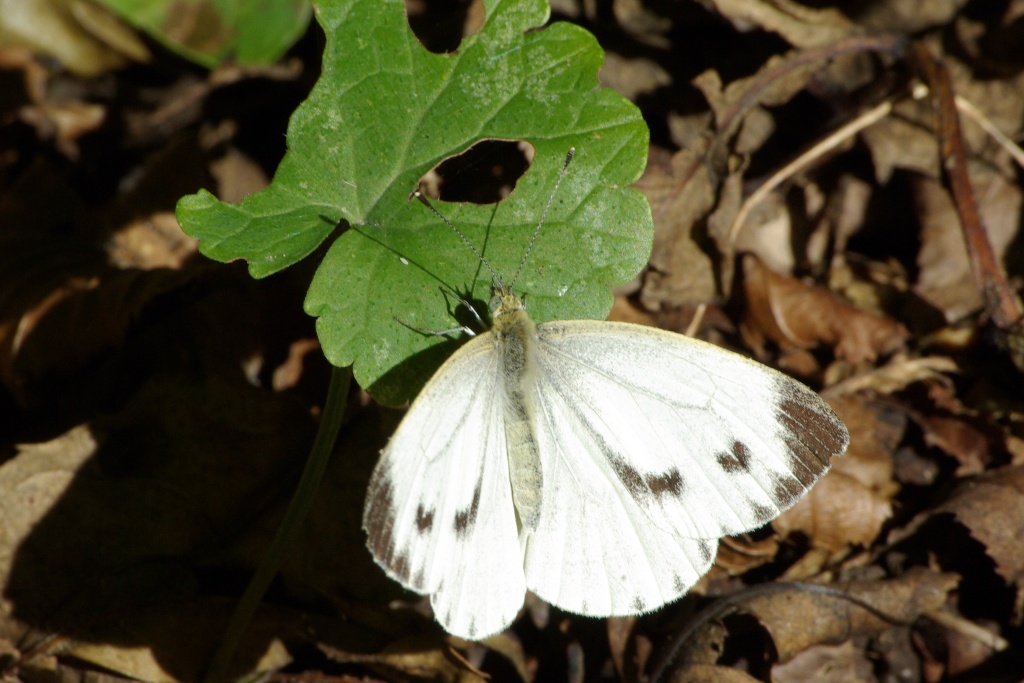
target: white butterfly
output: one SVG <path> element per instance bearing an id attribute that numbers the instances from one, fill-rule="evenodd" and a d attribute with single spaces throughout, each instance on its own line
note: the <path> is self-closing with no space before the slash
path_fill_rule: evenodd
<path id="1" fill-rule="evenodd" d="M 590 616 L 622 616 L 648 612 L 682 596 L 712 566 L 720 537 L 756 529 L 795 503 L 846 449 L 849 433 L 820 396 L 785 375 L 716 346 L 671 332 L 625 323 L 578 320 L 533 324 L 512 288 L 498 282 L 491 304 L 492 329 L 471 339 L 440 367 L 413 403 L 385 450 L 371 478 L 363 517 L 370 551 L 389 576 L 410 590 L 430 596 L 436 618 L 447 632 L 473 641 L 504 630 L 516 619 L 528 590 L 563 610 Z"/>

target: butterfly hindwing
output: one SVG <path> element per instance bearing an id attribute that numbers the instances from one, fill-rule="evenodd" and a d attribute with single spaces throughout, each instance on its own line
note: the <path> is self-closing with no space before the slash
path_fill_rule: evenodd
<path id="1" fill-rule="evenodd" d="M 568 611 L 595 616 L 642 614 L 680 597 L 709 570 L 717 549 L 717 539 L 685 539 L 653 523 L 643 508 L 615 481 L 601 461 L 575 449 L 576 441 L 567 438 L 567 430 L 550 429 L 550 422 L 564 419 L 567 413 L 547 400 L 540 403 L 538 439 L 543 474 L 543 495 L 540 516 L 535 529 L 527 532 L 525 560 L 527 587 L 548 602 Z"/>
<path id="2" fill-rule="evenodd" d="M 390 576 L 415 592 L 429 594 L 437 619 L 448 632 L 475 640 L 505 629 L 519 612 L 526 589 L 508 472 L 502 403 L 494 398 L 500 394 L 498 360 L 492 335 L 487 333 L 470 341 L 449 358 L 416 399 L 385 449 L 370 481 L 363 521 L 372 554 Z"/>

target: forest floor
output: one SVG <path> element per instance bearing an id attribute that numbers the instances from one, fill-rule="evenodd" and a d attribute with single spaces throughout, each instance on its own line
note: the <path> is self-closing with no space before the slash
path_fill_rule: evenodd
<path id="1" fill-rule="evenodd" d="M 402 412 L 380 407 L 354 384 L 338 445 L 312 512 L 235 657 L 238 672 L 266 671 L 270 680 L 499 680 L 862 681 L 1024 681 L 1024 343 L 1019 299 L 1024 268 L 1021 140 L 1024 136 L 1024 2 L 933 0 L 799 5 L 765 0 L 594 3 L 559 0 L 552 17 L 591 30 L 607 54 L 600 80 L 637 104 L 652 132 L 648 171 L 637 185 L 650 200 L 657 232 L 649 267 L 617 296 L 611 317 L 695 334 L 775 367 L 820 391 L 849 428 L 850 448 L 804 500 L 759 532 L 722 540 L 714 568 L 684 599 L 642 617 L 587 619 L 552 609 L 531 595 L 513 629 L 478 644 L 449 638 L 429 616 L 429 605 L 387 579 L 366 551 L 360 516 L 369 473 Z M 5 681 L 198 680 L 240 595 L 281 520 L 313 441 L 332 373 L 302 303 L 315 263 L 254 281 L 242 263 L 214 264 L 179 227 L 173 211 L 179 198 L 205 188 L 231 203 L 266 187 L 285 151 L 287 119 L 317 80 L 324 37 L 316 22 L 276 67 L 200 69 L 151 44 L 152 58 L 86 77 L 26 50 L 0 47 L 0 581 L 0 665 Z M 448 25 L 427 14 L 415 26 L 450 50 L 434 30 Z M 476 169 L 498 163 L 485 147 L 469 163 Z M 473 27 L 480 10 L 470 8 L 453 25 Z"/>

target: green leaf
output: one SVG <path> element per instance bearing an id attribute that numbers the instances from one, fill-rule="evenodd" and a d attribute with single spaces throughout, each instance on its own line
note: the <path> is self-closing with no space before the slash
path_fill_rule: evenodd
<path id="1" fill-rule="evenodd" d="M 211 68 L 228 59 L 244 65 L 275 63 L 304 32 L 308 23 L 312 7 L 310 0 L 98 0 L 106 7 L 180 56 Z"/>
<path id="2" fill-rule="evenodd" d="M 526 140 L 536 149 L 534 161 L 511 195 L 494 206 L 439 204 L 438 208 L 481 250 L 499 275 L 512 279 L 527 247 L 569 148 L 578 150 L 515 289 L 525 295 L 532 319 L 605 318 L 613 300 L 609 288 L 630 280 L 646 264 L 654 234 L 650 208 L 641 193 L 626 186 L 639 177 L 646 161 L 648 133 L 637 109 L 615 92 L 598 87 L 596 75 L 604 57 L 593 36 L 578 27 L 559 23 L 538 31 L 549 15 L 544 0 L 488 0 L 486 24 L 450 55 L 428 53 L 409 29 L 402 0 L 332 0 L 318 3 L 318 18 L 327 36 L 322 77 L 290 121 L 287 152 L 270 187 L 236 205 L 223 204 L 204 192 L 180 200 L 177 217 L 187 233 L 201 240 L 200 251 L 217 260 L 247 259 L 252 276 L 267 276 L 309 255 L 340 223 L 348 228 L 334 241 L 315 275 L 305 303 L 306 312 L 317 317 L 317 331 L 326 357 L 338 367 L 354 363 L 355 379 L 383 403 L 398 404 L 413 395 L 457 344 L 447 338 L 417 333 L 399 322 L 427 330 L 451 330 L 453 301 L 438 290 L 442 285 L 480 302 L 490 298 L 491 275 L 461 239 L 418 202 L 407 200 L 421 176 L 437 163 L 483 139 Z"/>

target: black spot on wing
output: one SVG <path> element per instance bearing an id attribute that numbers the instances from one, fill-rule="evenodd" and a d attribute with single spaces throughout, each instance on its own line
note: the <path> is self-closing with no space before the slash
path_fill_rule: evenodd
<path id="1" fill-rule="evenodd" d="M 578 400 L 579 396 L 572 395 L 567 388 L 573 385 L 570 381 L 563 384 L 551 384 L 551 388 L 559 390 L 566 406 L 587 429 L 580 431 L 586 433 L 600 452 L 611 466 L 617 478 L 633 498 L 646 501 L 652 493 L 655 497 L 670 496 L 682 496 L 686 489 L 686 483 L 681 473 L 675 468 L 659 473 L 642 473 L 630 464 L 628 457 L 621 453 L 605 440 L 602 435 L 603 429 L 592 423 L 591 416 L 578 407 L 586 402 Z M 547 323 L 547 329 L 551 329 L 551 323 Z M 553 366 L 549 369 L 558 370 L 557 366 Z"/>
<path id="2" fill-rule="evenodd" d="M 618 479 L 634 498 L 645 499 L 652 493 L 656 498 L 668 495 L 681 496 L 685 489 L 684 481 L 679 471 L 674 468 L 666 472 L 658 474 L 651 473 L 643 474 L 630 464 L 620 455 L 607 448 L 603 441 L 599 441 L 599 446 L 611 465 Z"/>
<path id="3" fill-rule="evenodd" d="M 632 609 L 637 613 L 641 613 L 645 611 L 645 602 L 641 595 L 637 595 L 633 598 L 632 605 Z"/>
<path id="4" fill-rule="evenodd" d="M 766 522 L 776 517 L 779 513 L 777 508 L 772 507 L 755 502 L 751 502 L 751 507 L 756 519 L 762 522 Z"/>
<path id="5" fill-rule="evenodd" d="M 702 561 L 702 565 L 708 565 L 712 562 L 713 552 L 712 542 L 717 543 L 717 540 L 713 541 L 706 539 L 700 539 L 698 543 L 698 550 Z"/>
<path id="6" fill-rule="evenodd" d="M 751 453 L 748 447 L 740 441 L 733 441 L 731 452 L 721 452 L 716 455 L 716 460 L 723 470 L 729 474 L 738 474 L 750 471 L 749 470 L 751 458 Z"/>
<path id="7" fill-rule="evenodd" d="M 682 495 L 684 488 L 683 480 L 678 470 L 674 468 L 663 474 L 648 474 L 644 480 L 648 487 L 656 496 L 671 495 L 679 496 Z"/>
<path id="8" fill-rule="evenodd" d="M 434 512 L 432 509 L 427 510 L 421 502 L 417 507 L 416 518 L 416 526 L 418 531 L 422 534 L 429 532 L 433 526 Z"/>
<path id="9" fill-rule="evenodd" d="M 478 515 L 481 493 L 482 482 L 478 481 L 469 507 L 456 512 L 453 525 L 454 530 L 458 536 L 464 537 L 467 533 L 475 525 Z"/>
<path id="10" fill-rule="evenodd" d="M 800 480 L 795 477 L 784 477 L 775 482 L 773 488 L 773 499 L 781 509 L 787 508 L 794 504 L 806 491 L 808 485 L 803 484 Z"/>

